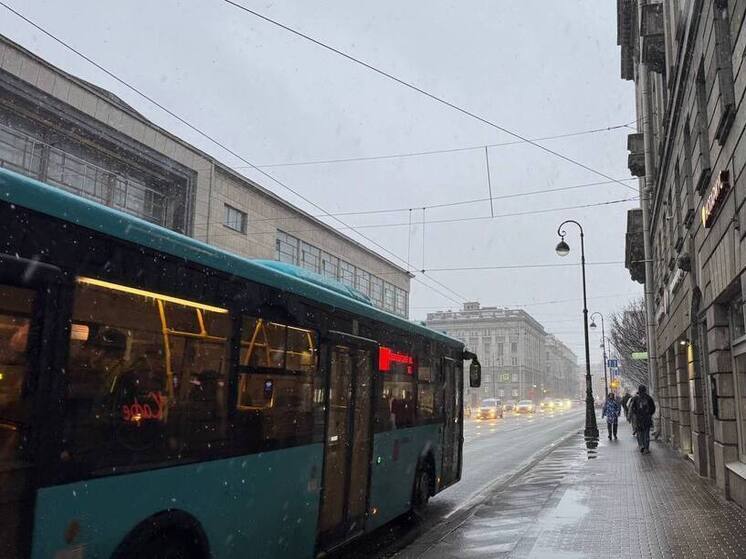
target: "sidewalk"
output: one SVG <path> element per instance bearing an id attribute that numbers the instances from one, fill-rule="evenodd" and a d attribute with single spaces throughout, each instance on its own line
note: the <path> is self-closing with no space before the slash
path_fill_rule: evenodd
<path id="1" fill-rule="evenodd" d="M 559 447 L 509 486 L 492 494 L 464 520 L 455 526 L 437 526 L 397 555 L 401 559 L 428 558 L 600 558 L 606 556 L 614 558 L 746 558 L 746 511 L 723 499 L 712 485 L 695 474 L 691 465 L 661 444 L 651 442 L 651 455 L 640 455 L 628 425 L 621 421 L 618 442 L 606 439 L 605 424 L 600 423 L 602 438 L 596 451 L 587 451 L 581 433 Z"/>

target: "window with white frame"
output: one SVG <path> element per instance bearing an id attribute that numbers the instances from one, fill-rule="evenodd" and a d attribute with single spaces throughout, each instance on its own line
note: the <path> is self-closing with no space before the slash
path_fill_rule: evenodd
<path id="1" fill-rule="evenodd" d="M 240 233 L 246 233 L 247 219 L 247 214 L 244 212 L 228 204 L 224 204 L 224 225 L 229 228 Z"/>
<path id="2" fill-rule="evenodd" d="M 359 268 L 356 268 L 356 277 L 355 288 L 366 296 L 370 296 L 371 280 L 371 274 Z"/>

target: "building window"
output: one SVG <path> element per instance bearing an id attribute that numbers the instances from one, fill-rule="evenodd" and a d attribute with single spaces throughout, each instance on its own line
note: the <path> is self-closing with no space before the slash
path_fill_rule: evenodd
<path id="1" fill-rule="evenodd" d="M 343 260 L 340 260 L 339 265 L 339 280 L 344 284 L 350 287 L 354 288 L 355 284 L 355 266 Z"/>
<path id="2" fill-rule="evenodd" d="M 407 306 L 406 295 L 407 295 L 405 291 L 397 287 L 395 289 L 395 312 L 401 316 L 406 316 L 407 312 L 406 304 Z"/>
<path id="3" fill-rule="evenodd" d="M 394 286 L 388 283 L 389 282 L 384 282 L 384 304 L 383 308 L 390 312 L 395 312 L 395 295 Z"/>
<path id="4" fill-rule="evenodd" d="M 298 255 L 299 251 L 299 240 L 292 236 L 279 230 L 278 229 L 276 240 L 276 259 L 279 261 L 291 264 L 297 265 L 299 261 Z"/>
<path id="5" fill-rule="evenodd" d="M 356 275 L 355 288 L 364 295 L 369 296 L 370 294 L 371 274 L 358 268 L 356 270 Z"/>
<path id="6" fill-rule="evenodd" d="M 496 352 L 498 356 L 502 356 L 503 354 L 504 345 L 501 341 L 500 343 L 497 343 L 497 348 Z"/>
<path id="7" fill-rule="evenodd" d="M 320 262 L 321 252 L 319 248 L 301 241 L 300 246 L 301 250 L 300 255 L 300 266 L 317 273 L 321 273 L 321 266 Z"/>
<path id="8" fill-rule="evenodd" d="M 519 382 L 519 375 L 517 373 L 513 373 L 512 376 L 512 382 Z"/>
<path id="9" fill-rule="evenodd" d="M 337 280 L 339 276 L 339 258 L 323 251 L 321 254 L 321 271 L 322 275 L 326 278 Z"/>
<path id="10" fill-rule="evenodd" d="M 517 353 L 518 349 L 518 345 L 517 342 L 511 342 L 511 353 Z"/>
<path id="11" fill-rule="evenodd" d="M 247 217 L 246 213 L 227 204 L 224 204 L 224 225 L 229 228 L 241 233 L 246 233 Z"/>
<path id="12" fill-rule="evenodd" d="M 371 291 L 370 295 L 374 306 L 381 308 L 383 307 L 383 280 L 375 276 L 371 276 Z"/>

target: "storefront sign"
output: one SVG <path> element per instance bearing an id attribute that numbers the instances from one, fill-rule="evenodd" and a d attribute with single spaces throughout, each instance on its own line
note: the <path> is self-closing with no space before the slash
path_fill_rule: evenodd
<path id="1" fill-rule="evenodd" d="M 729 170 L 724 170 L 719 173 L 715 182 L 705 200 L 702 209 L 702 223 L 705 228 L 710 228 L 715 219 L 718 211 L 730 188 L 729 174 Z"/>

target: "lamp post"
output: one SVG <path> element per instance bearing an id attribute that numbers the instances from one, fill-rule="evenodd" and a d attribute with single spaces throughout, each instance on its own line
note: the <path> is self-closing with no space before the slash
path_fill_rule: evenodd
<path id="1" fill-rule="evenodd" d="M 603 315 L 599 312 L 595 312 L 590 316 L 591 320 L 590 328 L 597 328 L 594 318 L 597 314 L 601 319 L 602 339 L 602 345 L 604 373 L 605 391 L 605 395 L 609 394 L 608 382 L 607 369 L 607 360 L 606 343 L 605 332 L 604 319 Z"/>
<path id="2" fill-rule="evenodd" d="M 561 239 L 556 247 L 556 251 L 559 256 L 567 256 L 570 251 L 570 247 L 565 241 L 566 232 L 562 229 L 566 224 L 571 223 L 577 225 L 580 231 L 581 253 L 582 286 L 583 294 L 583 309 L 584 331 L 586 375 L 586 416 L 585 429 L 584 433 L 586 438 L 593 438 L 597 439 L 599 435 L 596 418 L 592 388 L 592 381 L 590 367 L 588 320 L 585 268 L 584 239 L 584 232 L 582 226 L 577 221 L 571 220 L 566 220 L 559 225 L 557 232 Z"/>

